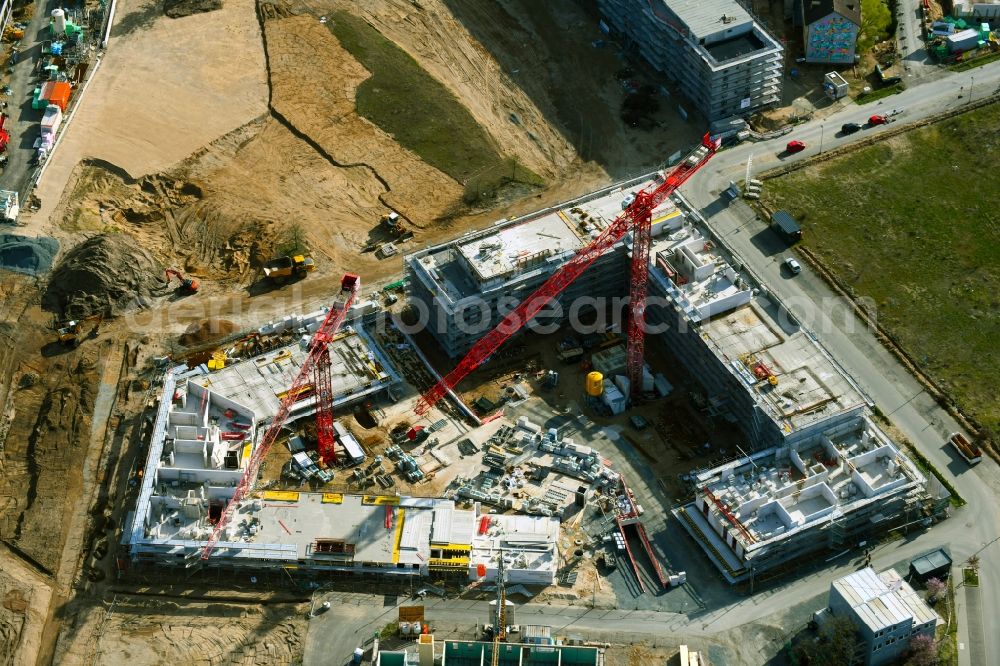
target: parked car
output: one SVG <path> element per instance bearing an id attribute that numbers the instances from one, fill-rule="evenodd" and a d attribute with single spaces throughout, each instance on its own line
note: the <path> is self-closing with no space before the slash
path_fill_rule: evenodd
<path id="1" fill-rule="evenodd" d="M 803 151 L 806 147 L 806 143 L 797 140 L 789 141 L 786 147 L 786 153 L 791 154 L 797 153 Z"/>
<path id="2" fill-rule="evenodd" d="M 845 123 L 841 128 L 841 132 L 846 135 L 848 134 L 852 134 L 861 130 L 862 126 L 857 123 Z"/>
<path id="3" fill-rule="evenodd" d="M 798 275 L 801 271 L 801 266 L 797 260 L 793 258 L 789 257 L 784 259 L 783 263 L 785 267 L 787 267 L 791 274 Z"/>
<path id="4" fill-rule="evenodd" d="M 881 115 L 878 114 L 870 116 L 870 117 L 868 122 L 870 126 L 874 126 L 886 124 L 889 122 L 887 115 Z"/>

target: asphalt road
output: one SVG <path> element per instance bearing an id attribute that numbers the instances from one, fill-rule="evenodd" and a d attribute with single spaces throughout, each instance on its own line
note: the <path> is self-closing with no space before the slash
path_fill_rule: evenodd
<path id="1" fill-rule="evenodd" d="M 999 92 L 1000 62 L 976 70 L 918 85 L 885 100 L 883 105 L 850 106 L 820 122 L 814 121 L 798 127 L 792 134 L 771 142 L 745 145 L 721 152 L 682 189 L 685 197 L 702 212 L 708 223 L 735 252 L 818 338 L 898 427 L 928 457 L 970 503 L 956 512 L 952 519 L 930 531 L 931 542 L 950 545 L 956 563 L 979 551 L 982 575 L 981 601 L 985 627 L 985 649 L 990 664 L 1000 664 L 1000 593 L 1000 545 L 994 541 L 1000 534 L 1000 518 L 995 509 L 1000 491 L 1000 470 L 990 459 L 971 469 L 943 445 L 947 433 L 961 429 L 945 411 L 939 408 L 914 379 L 856 318 L 847 315 L 825 283 L 807 269 L 793 279 L 781 271 L 781 260 L 789 253 L 741 201 L 727 207 L 719 196 L 729 183 L 744 178 L 747 157 L 752 153 L 755 173 L 789 162 L 807 159 L 821 152 L 887 130 L 879 126 L 842 137 L 838 131 L 843 122 L 863 122 L 871 113 L 901 110 L 895 122 L 912 122 L 968 102 L 973 76 L 976 88 L 970 93 L 984 95 Z M 806 142 L 807 150 L 790 158 L 780 154 L 789 138 Z"/>
<path id="2" fill-rule="evenodd" d="M 11 95 L 2 98 L 9 104 L 5 111 L 9 116 L 6 129 L 10 132 L 10 142 L 5 153 L 10 160 L 0 176 L 0 188 L 20 192 L 22 208 L 26 206 L 25 190 L 34 168 L 31 164 L 35 151 L 33 144 L 40 134 L 40 121 L 43 111 L 32 109 L 32 98 L 37 78 L 35 68 L 41 55 L 41 42 L 49 37 L 49 12 L 47 3 L 42 0 L 38 5 L 21 41 L 18 63 L 14 65 L 10 80 Z"/>

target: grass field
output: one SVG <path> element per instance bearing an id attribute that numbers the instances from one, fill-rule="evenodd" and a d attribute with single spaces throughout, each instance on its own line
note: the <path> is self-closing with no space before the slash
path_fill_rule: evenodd
<path id="1" fill-rule="evenodd" d="M 474 182 L 476 191 L 491 191 L 510 181 L 541 184 L 540 178 L 529 170 L 500 154 L 494 142 L 460 101 L 442 84 L 431 76 L 410 56 L 359 17 L 340 10 L 333 15 L 328 25 L 343 46 L 373 74 L 358 87 L 356 101 L 358 113 L 394 137 L 396 141 L 419 156 L 424 161 L 462 183 Z"/>
<path id="2" fill-rule="evenodd" d="M 877 306 L 877 317 L 918 364 L 995 437 L 1000 430 L 1000 355 L 997 351 L 1000 338 L 1000 169 L 995 156 L 1000 148 L 1000 105 L 994 104 L 768 181 L 764 198 L 769 207 L 787 209 L 802 222 L 804 242 L 856 295 L 870 297 Z"/>

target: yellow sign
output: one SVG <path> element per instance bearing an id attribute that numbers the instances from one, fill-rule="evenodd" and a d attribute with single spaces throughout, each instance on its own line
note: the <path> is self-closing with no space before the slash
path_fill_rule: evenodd
<path id="1" fill-rule="evenodd" d="M 292 491 L 279 491 L 269 490 L 264 492 L 263 497 L 264 500 L 280 501 L 297 502 L 299 499 L 299 493 Z"/>

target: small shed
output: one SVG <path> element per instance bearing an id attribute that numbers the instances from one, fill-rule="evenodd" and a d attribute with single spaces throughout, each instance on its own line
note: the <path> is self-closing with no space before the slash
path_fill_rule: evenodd
<path id="1" fill-rule="evenodd" d="M 929 578 L 944 579 L 948 577 L 952 566 L 952 560 L 949 554 L 942 548 L 927 553 L 911 561 L 909 569 L 909 575 L 924 584 Z"/>

